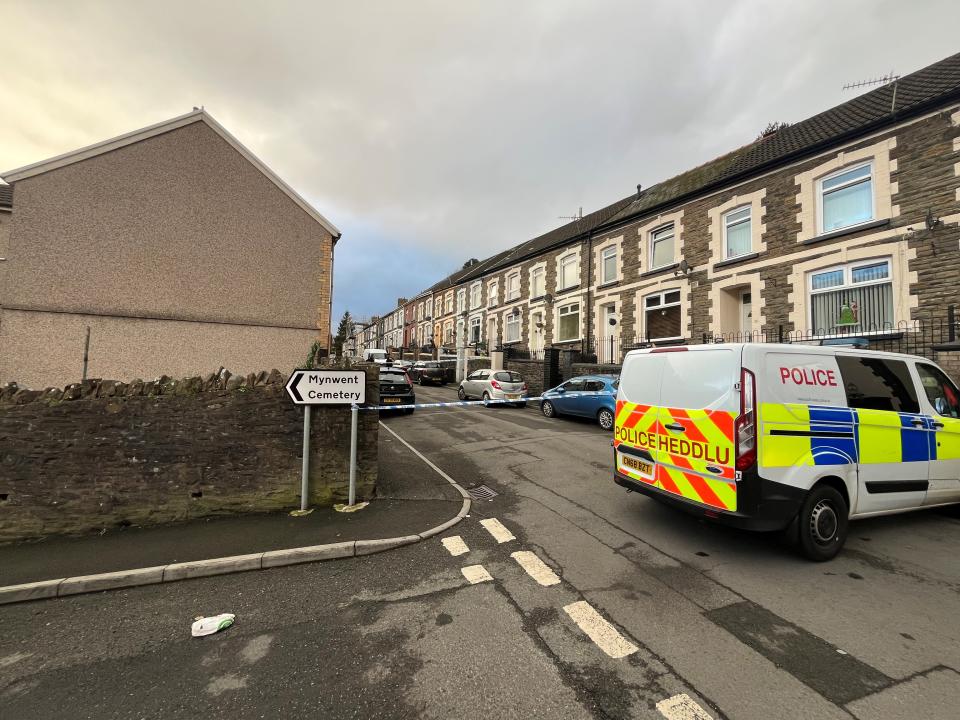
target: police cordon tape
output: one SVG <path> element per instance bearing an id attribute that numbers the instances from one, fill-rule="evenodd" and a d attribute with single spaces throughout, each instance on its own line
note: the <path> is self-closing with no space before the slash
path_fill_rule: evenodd
<path id="1" fill-rule="evenodd" d="M 394 404 L 369 406 L 355 406 L 360 412 L 380 410 L 415 409 L 474 406 L 481 405 L 488 406 L 498 404 L 513 404 L 555 399 L 542 396 L 525 397 L 514 399 L 496 399 L 469 401 L 463 401 L 398 405 Z M 593 395 L 596 393 L 565 393 L 562 398 L 574 398 Z"/>

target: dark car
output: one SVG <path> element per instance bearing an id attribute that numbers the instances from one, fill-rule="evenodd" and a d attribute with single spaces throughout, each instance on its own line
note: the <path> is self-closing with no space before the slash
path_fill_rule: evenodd
<path id="1" fill-rule="evenodd" d="M 420 385 L 429 384 L 447 384 L 447 373 L 439 361 L 418 361 L 409 370 L 409 374 L 412 381 Z"/>
<path id="2" fill-rule="evenodd" d="M 416 401 L 413 386 L 406 372 L 399 368 L 387 367 L 381 367 L 379 375 L 380 405 L 413 405 Z M 404 413 L 409 414 L 414 412 L 414 408 L 404 408 Z"/>

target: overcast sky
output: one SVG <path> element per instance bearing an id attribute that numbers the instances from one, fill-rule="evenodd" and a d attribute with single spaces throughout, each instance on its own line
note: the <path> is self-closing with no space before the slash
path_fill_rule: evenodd
<path id="1" fill-rule="evenodd" d="M 553 228 L 581 207 L 588 212 L 753 140 L 769 121 L 798 121 L 854 96 L 841 85 L 894 71 L 903 75 L 959 51 L 960 4 L 957 0 L 756 2 L 598 1 L 363 2 L 191 2 L 0 0 L 4 68 L 0 82 L 0 169 L 11 169 L 187 112 L 200 104 L 344 232 L 336 251 L 335 316 L 347 309 L 361 317 L 391 309 L 397 297 L 414 294 L 459 267 L 467 258 L 487 256 Z"/>

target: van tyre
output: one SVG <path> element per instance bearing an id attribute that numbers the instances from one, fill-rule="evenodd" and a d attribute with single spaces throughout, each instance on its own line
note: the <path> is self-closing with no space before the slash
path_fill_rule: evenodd
<path id="1" fill-rule="evenodd" d="M 603 430 L 613 430 L 615 418 L 613 414 L 609 409 L 603 408 L 598 412 L 597 419 L 600 426 Z"/>
<path id="2" fill-rule="evenodd" d="M 835 489 L 827 485 L 817 485 L 809 492 L 804 502 L 797 519 L 797 526 L 800 548 L 805 557 L 811 560 L 821 562 L 830 560 L 836 556 L 844 544 L 848 529 L 848 506 L 842 495 Z"/>
<path id="3" fill-rule="evenodd" d="M 553 405 L 550 401 L 543 401 L 541 408 L 542 413 L 545 417 L 550 418 L 555 417 L 556 413 L 555 409 Z"/>

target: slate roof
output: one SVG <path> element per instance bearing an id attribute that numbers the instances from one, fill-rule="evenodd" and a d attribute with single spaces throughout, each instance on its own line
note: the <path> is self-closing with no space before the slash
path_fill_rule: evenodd
<path id="1" fill-rule="evenodd" d="M 880 87 L 777 132 L 773 135 L 735 150 L 716 159 L 644 190 L 629 205 L 611 219 L 610 225 L 647 213 L 695 194 L 751 176 L 763 171 L 820 151 L 826 146 L 840 143 L 917 114 L 922 114 L 954 97 L 960 99 L 960 52 L 906 76 L 891 84 Z M 896 86 L 895 105 L 893 94 Z"/>
<path id="2" fill-rule="evenodd" d="M 12 186 L 0 183 L 0 207 L 12 208 L 13 196 L 13 191 Z"/>

